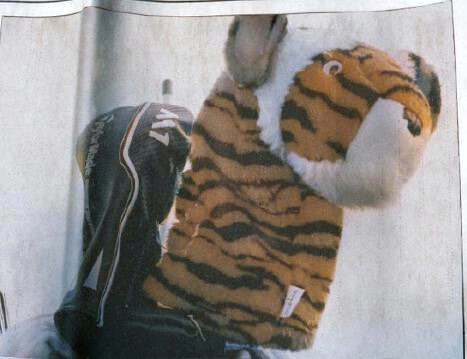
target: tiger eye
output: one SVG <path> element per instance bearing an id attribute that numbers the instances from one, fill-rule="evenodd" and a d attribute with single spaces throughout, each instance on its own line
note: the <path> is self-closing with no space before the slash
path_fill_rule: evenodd
<path id="1" fill-rule="evenodd" d="M 333 65 L 330 69 L 330 74 L 334 74 L 333 75 L 337 73 L 339 70 L 339 66 L 337 65 Z"/>
<path id="2" fill-rule="evenodd" d="M 335 75 L 342 72 L 342 65 L 340 62 L 333 60 L 331 61 L 330 61 L 323 66 L 323 71 L 328 75 Z"/>

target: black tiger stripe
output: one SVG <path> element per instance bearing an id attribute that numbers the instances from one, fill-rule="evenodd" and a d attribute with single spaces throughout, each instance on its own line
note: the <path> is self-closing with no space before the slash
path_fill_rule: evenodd
<path id="1" fill-rule="evenodd" d="M 416 73 L 416 78 L 417 82 L 420 78 L 421 76 L 421 68 L 422 58 L 414 53 L 409 53 L 409 55 L 408 55 L 410 59 L 414 64 L 414 66 Z"/>
<path id="2" fill-rule="evenodd" d="M 325 303 L 312 300 L 307 292 L 304 292 L 302 298 L 310 304 L 313 308 L 319 312 L 321 312 L 323 311 L 325 307 Z"/>
<path id="3" fill-rule="evenodd" d="M 195 173 L 206 169 L 215 171 L 217 173 L 221 173 L 220 169 L 214 162 L 211 158 L 207 157 L 198 157 L 192 159 L 191 170 Z"/>
<path id="4" fill-rule="evenodd" d="M 251 135 L 259 135 L 261 131 L 258 129 L 250 129 L 243 132 L 246 134 Z"/>
<path id="5" fill-rule="evenodd" d="M 310 189 L 309 191 L 306 187 L 306 189 L 300 188 L 301 189 L 300 196 L 301 201 L 303 201 L 307 199 L 309 197 L 314 197 L 323 199 L 324 198 L 320 196 L 312 190 Z M 299 213 L 300 212 L 299 208 L 298 211 L 295 213 Z"/>
<path id="6" fill-rule="evenodd" d="M 188 272 L 194 275 L 199 279 L 206 283 L 217 285 L 220 285 L 229 289 L 235 290 L 244 287 L 253 290 L 268 290 L 269 288 L 260 277 L 251 275 L 231 276 L 226 274 L 214 267 L 204 263 L 199 263 L 191 261 L 187 258 L 178 256 L 172 253 L 165 253 L 172 261 L 184 264 Z"/>
<path id="7" fill-rule="evenodd" d="M 223 185 L 225 181 L 230 182 L 239 188 L 242 186 L 267 187 L 271 187 L 284 184 L 291 185 L 296 185 L 296 180 L 287 181 L 282 179 L 274 179 L 270 180 L 266 179 L 260 179 L 252 181 L 232 180 L 228 178 L 224 175 L 219 167 L 208 157 L 199 157 L 192 160 L 192 172 L 198 172 L 205 169 L 211 170 L 215 172 L 223 179 L 219 181 L 209 180 L 201 184 L 199 188 L 202 189 L 207 189 L 211 187 L 216 187 L 219 185 Z"/>
<path id="8" fill-rule="evenodd" d="M 303 182 L 300 176 L 295 173 L 294 172 L 294 176 L 293 181 L 302 192 L 304 192 L 308 193 L 307 196 L 312 196 L 319 197 L 319 195 L 315 192 L 307 185 Z"/>
<path id="9" fill-rule="evenodd" d="M 293 267 L 294 266 L 290 264 L 281 259 L 270 252 L 269 248 L 265 247 L 267 246 L 260 242 L 257 242 L 257 243 L 264 251 L 267 257 L 272 260 L 279 263 L 289 269 L 292 269 Z"/>
<path id="10" fill-rule="evenodd" d="M 322 257 L 328 259 L 334 259 L 337 254 L 337 249 L 330 247 L 324 247 L 307 244 L 297 244 L 278 238 L 266 235 L 264 232 L 255 227 L 250 224 L 242 222 L 235 222 L 229 225 L 221 227 L 217 227 L 211 220 L 205 220 L 200 224 L 199 229 L 203 228 L 211 230 L 217 234 L 223 241 L 230 242 L 236 241 L 251 235 L 256 235 L 270 247 L 287 255 L 295 255 L 299 253 L 305 253 L 313 256 Z"/>
<path id="11" fill-rule="evenodd" d="M 226 187 L 237 195 L 241 196 L 241 186 L 260 187 L 273 187 L 278 185 L 283 188 L 288 187 L 296 187 L 300 189 L 302 194 L 300 194 L 302 201 L 308 197 L 320 197 L 313 190 L 302 182 L 299 176 L 295 174 L 291 181 L 281 179 L 269 180 L 263 179 L 252 181 L 233 180 L 225 176 L 217 165 L 208 157 L 201 157 L 193 160 L 192 167 L 193 172 L 197 172 L 206 169 L 211 170 L 220 176 L 221 180 L 209 180 L 199 185 L 198 190 L 200 194 L 205 191 L 221 187 Z M 290 211 L 283 212 L 277 212 L 274 214 L 286 213 L 290 213 Z M 255 202 L 247 201 L 251 204 Z"/>
<path id="12" fill-rule="evenodd" d="M 381 75 L 386 76 L 393 76 L 401 79 L 410 83 L 414 83 L 415 82 L 414 79 L 407 75 L 399 71 L 391 70 L 384 70 L 380 72 Z"/>
<path id="13" fill-rule="evenodd" d="M 282 183 L 276 188 L 274 188 L 274 190 L 271 194 L 271 202 L 277 200 L 277 198 L 281 192 L 288 188 L 292 187 L 296 187 L 296 185 L 292 185 L 289 183 Z"/>
<path id="14" fill-rule="evenodd" d="M 239 212 L 245 215 L 249 220 L 255 224 L 268 229 L 275 233 L 292 239 L 301 234 L 311 234 L 320 233 L 329 234 L 335 236 L 340 236 L 342 230 L 340 226 L 324 221 L 315 221 L 299 225 L 275 226 L 268 222 L 261 221 L 249 212 L 248 210 L 233 203 L 227 202 L 229 203 L 224 203 L 213 208 L 210 214 L 212 218 L 219 218 L 228 213 L 235 212 Z"/>
<path id="15" fill-rule="evenodd" d="M 225 99 L 229 101 L 234 103 L 236 106 L 237 102 L 234 95 L 228 92 L 216 92 L 215 96 L 217 96 Z"/>
<path id="16" fill-rule="evenodd" d="M 440 92 L 440 87 L 439 80 L 436 74 L 433 72 L 428 73 L 422 69 L 424 61 L 421 57 L 411 52 L 409 55 L 410 60 L 414 63 L 414 67 L 416 72 L 416 80 L 415 82 L 419 87 L 427 98 L 432 114 L 435 114 L 433 121 L 433 127 L 435 128 L 437 124 L 437 116 L 440 112 L 441 101 Z"/>
<path id="17" fill-rule="evenodd" d="M 223 92 L 217 92 L 215 95 L 226 100 L 231 101 L 236 109 L 237 115 L 242 119 L 256 120 L 259 116 L 257 110 L 242 104 L 238 103 L 238 102 L 235 97 L 231 93 Z"/>
<path id="18" fill-rule="evenodd" d="M 298 105 L 295 101 L 291 100 L 287 100 L 282 106 L 281 120 L 286 119 L 292 119 L 298 121 L 301 127 L 302 128 L 315 134 L 316 130 L 305 108 Z"/>
<path id="19" fill-rule="evenodd" d="M 200 195 L 208 191 L 213 190 L 220 188 L 223 189 L 227 189 L 233 193 L 236 197 L 251 205 L 257 205 L 254 201 L 247 197 L 247 195 L 242 192 L 239 184 L 234 181 L 229 180 L 224 178 L 220 180 L 210 180 L 205 182 L 199 187 L 199 191 Z"/>
<path id="20" fill-rule="evenodd" d="M 163 270 L 156 266 L 150 269 L 150 276 L 156 280 L 161 284 L 170 292 L 188 303 L 202 303 L 205 301 L 204 298 L 188 292 L 184 289 L 171 282 L 163 275 L 162 271 Z M 205 307 L 204 310 L 210 311 L 214 311 L 214 307 Z"/>
<path id="21" fill-rule="evenodd" d="M 214 320 L 209 317 L 209 315 L 202 311 L 196 313 L 196 320 L 198 320 L 211 328 L 208 330 L 225 329 L 223 325 Z M 242 336 L 244 342 L 252 344 L 256 343 L 256 339 L 251 335 L 239 326 L 233 323 L 230 323 L 229 328 L 233 332 L 237 335 Z M 200 303 L 199 306 L 207 304 L 205 303 Z M 212 312 L 217 313 L 216 311 L 209 310 Z"/>
<path id="22" fill-rule="evenodd" d="M 277 284 L 282 291 L 285 291 L 285 285 L 281 282 L 279 278 L 265 269 L 264 267 L 250 266 L 242 265 L 240 264 L 236 266 L 241 270 L 252 271 L 263 277 L 272 281 Z M 242 259 L 250 258 L 264 263 L 264 259 L 256 257 L 249 255 L 234 255 L 220 248 L 219 249 L 222 254 L 228 257 L 241 260 Z M 280 263 L 288 268 L 292 268 L 291 265 L 283 261 L 279 258 L 270 253 L 267 248 L 263 247 L 266 253 L 266 255 L 274 261 Z M 324 308 L 324 303 L 318 302 L 313 302 L 306 292 L 305 293 L 307 300 L 310 304 L 314 308 L 318 311 L 322 311 Z M 332 282 L 332 280 L 328 278 L 323 277 L 317 274 L 310 275 L 310 277 L 314 278 L 328 282 Z M 307 326 L 307 323 L 300 318 L 294 313 L 291 318 L 296 320 Z M 210 243 L 215 244 L 215 241 L 205 237 L 199 237 Z"/>
<path id="23" fill-rule="evenodd" d="M 345 159 L 346 158 L 347 148 L 346 148 L 340 143 L 336 141 L 335 141 L 330 140 L 326 141 L 327 146 L 331 148 L 334 152 L 340 156 Z"/>
<path id="24" fill-rule="evenodd" d="M 269 188 L 274 187 L 279 185 L 283 185 L 287 187 L 294 186 L 294 184 L 287 181 L 281 180 L 257 180 L 253 182 L 245 181 L 237 181 L 231 180 L 227 182 L 232 182 L 238 190 L 243 186 L 257 187 L 264 188 Z M 219 180 L 208 180 L 199 185 L 199 193 L 201 193 L 208 190 L 217 188 L 225 186 L 226 179 Z"/>
<path id="25" fill-rule="evenodd" d="M 254 139 L 252 139 L 251 142 L 252 143 L 264 149 L 265 149 L 269 150 L 269 146 L 262 140 L 258 138 Z"/>
<path id="26" fill-rule="evenodd" d="M 300 197 L 302 201 L 309 197 L 321 198 L 320 196 L 311 190 L 308 186 L 304 184 L 295 173 L 292 181 L 286 181 L 282 179 L 274 180 L 258 180 L 253 182 L 247 181 L 232 180 L 225 176 L 214 162 L 209 157 L 201 157 L 192 160 L 192 171 L 195 173 L 205 169 L 212 170 L 221 177 L 219 180 L 209 180 L 199 185 L 198 189 L 199 195 L 206 191 L 218 188 L 226 188 L 232 192 L 237 197 L 252 206 L 256 207 L 260 210 L 270 215 L 286 215 L 299 212 L 299 208 L 295 207 L 289 207 L 282 211 L 275 212 L 263 207 L 258 207 L 256 203 L 244 194 L 241 189 L 242 186 L 263 187 L 270 187 L 279 185 L 283 187 L 288 186 L 293 187 L 297 186 L 300 190 Z"/>
<path id="27" fill-rule="evenodd" d="M 209 100 L 205 100 L 204 102 L 204 106 L 211 108 L 213 108 L 225 113 L 227 113 L 230 117 L 234 117 L 234 115 L 229 109 L 219 106 L 215 104 L 211 101 Z"/>
<path id="28" fill-rule="evenodd" d="M 362 45 L 357 45 L 351 49 L 350 52 L 352 54 L 357 51 L 361 49 L 368 50 L 370 50 L 370 48 L 366 46 Z"/>
<path id="29" fill-rule="evenodd" d="M 349 108 L 338 104 L 333 101 L 325 94 L 308 88 L 303 85 L 297 75 L 294 80 L 294 83 L 302 94 L 310 98 L 319 98 L 325 102 L 329 108 L 338 113 L 348 118 L 353 119 L 357 119 L 361 121 L 363 120 L 363 116 L 357 109 L 353 108 Z"/>
<path id="30" fill-rule="evenodd" d="M 428 95 L 427 95 L 431 110 L 434 115 L 439 115 L 441 106 L 441 96 L 440 91 L 441 93 L 439 80 L 437 75 L 433 73 L 431 78 L 430 85 L 430 89 Z M 433 128 L 434 127 L 436 127 L 436 119 L 435 117 L 434 122 Z"/>
<path id="31" fill-rule="evenodd" d="M 370 87 L 363 84 L 352 81 L 344 76 L 341 72 L 335 76 L 343 88 L 347 90 L 366 101 L 369 107 L 370 107 L 377 101 L 379 97 L 379 93 Z"/>
<path id="32" fill-rule="evenodd" d="M 273 180 L 268 180 L 262 179 L 254 181 L 243 181 L 230 179 L 224 175 L 216 164 L 209 157 L 201 157 L 193 160 L 192 165 L 193 172 L 197 172 L 206 169 L 211 170 L 220 176 L 220 180 L 209 180 L 199 185 L 198 190 L 200 195 L 205 191 L 217 188 L 226 188 L 233 192 L 236 196 L 252 206 L 257 207 L 257 204 L 249 198 L 243 193 L 241 188 L 242 186 L 259 187 L 271 187 L 279 185 L 281 188 L 290 187 L 296 187 L 300 189 L 300 196 L 302 200 L 304 200 L 309 197 L 313 197 L 322 198 L 301 181 L 298 175 L 294 174 L 291 181 L 281 179 Z M 288 207 L 285 211 L 275 212 L 270 211 L 262 207 L 258 207 L 262 211 L 271 215 L 281 215 L 293 213 L 298 214 L 297 207 Z"/>
<path id="33" fill-rule="evenodd" d="M 323 66 L 327 61 L 327 59 L 324 53 L 320 53 L 314 56 L 313 56 L 311 60 L 314 62 L 318 62 L 322 64 Z"/>
<path id="34" fill-rule="evenodd" d="M 295 320 L 301 323 L 304 327 L 308 329 L 309 327 L 310 329 L 310 326 L 307 322 L 297 315 L 298 314 L 293 313 L 290 317 L 290 319 L 291 319 Z M 313 327 L 312 325 L 311 327 Z"/>
<path id="35" fill-rule="evenodd" d="M 237 153 L 233 144 L 220 141 L 210 134 L 206 128 L 198 122 L 195 122 L 192 133 L 203 137 L 206 143 L 214 153 L 221 157 L 227 158 L 236 162 L 244 166 L 254 165 L 267 166 L 282 166 L 284 165 L 282 161 L 268 150 L 257 151 L 253 151 L 242 153 Z"/>
<path id="36" fill-rule="evenodd" d="M 198 196 L 194 194 L 192 194 L 186 187 L 182 187 L 178 190 L 177 197 L 190 201 L 194 202 L 197 200 Z"/>
<path id="37" fill-rule="evenodd" d="M 440 93 L 440 87 L 439 80 L 436 74 L 432 72 L 433 73 L 428 74 L 422 70 L 422 63 L 424 62 L 422 58 L 414 53 L 410 53 L 409 56 L 410 60 L 414 63 L 414 67 L 416 72 L 415 76 L 416 78 L 415 83 L 420 86 L 422 90 L 427 98 L 432 112 L 435 116 L 434 120 L 433 127 L 436 127 L 437 121 L 436 115 L 440 113 L 441 100 Z M 423 85 L 428 75 L 431 75 L 429 90 L 425 89 Z"/>
<path id="38" fill-rule="evenodd" d="M 213 240 L 204 236 L 198 236 L 197 238 L 201 239 L 216 246 L 219 251 L 225 256 L 237 260 L 241 260 L 250 259 L 255 261 L 264 262 L 266 261 L 263 258 L 247 254 L 233 254 L 217 246 L 216 241 Z"/>
<path id="39" fill-rule="evenodd" d="M 291 214 L 292 213 L 297 213 L 296 207 L 289 207 L 282 211 L 276 211 L 278 212 L 271 211 L 266 208 L 262 207 L 258 207 L 258 205 L 255 201 L 248 197 L 248 195 L 242 192 L 240 188 L 240 184 L 226 178 L 222 178 L 221 180 L 217 181 L 208 181 L 199 187 L 200 195 L 206 191 L 211 190 L 217 188 L 223 188 L 227 189 L 233 193 L 237 198 L 252 206 L 256 207 L 260 210 L 270 215 L 275 215 L 275 216 Z M 245 185 L 249 185 L 247 182 Z"/>
<path id="40" fill-rule="evenodd" d="M 372 54 L 368 54 L 366 55 L 358 56 L 358 59 L 361 64 L 363 64 L 365 61 L 373 58 L 373 55 Z"/>
<path id="41" fill-rule="evenodd" d="M 215 109 L 228 114 L 231 118 L 235 118 L 232 112 L 226 108 L 215 104 L 211 101 L 209 100 L 205 100 L 204 105 L 212 109 Z M 238 121 L 230 121 L 235 127 L 237 130 L 243 134 L 257 135 L 260 131 L 258 129 L 250 130 L 244 130 L 239 126 Z M 268 148 L 263 142 L 262 144 L 258 144 L 262 147 Z"/>
<path id="42" fill-rule="evenodd" d="M 284 130 L 281 130 L 281 134 L 283 142 L 285 143 L 289 143 L 296 142 L 294 134 L 292 132 Z"/>
<path id="43" fill-rule="evenodd" d="M 183 175 L 182 173 L 183 184 L 186 185 L 191 186 L 195 185 L 195 183 L 191 177 L 186 175 Z"/>
<path id="44" fill-rule="evenodd" d="M 279 278 L 270 272 L 266 271 L 264 267 L 250 266 L 243 265 L 240 264 L 236 266 L 242 270 L 253 271 L 277 284 L 284 292 L 286 286 L 281 282 Z M 245 259 L 252 259 L 261 262 L 265 262 L 264 259 L 257 257 L 243 254 L 237 255 L 232 254 L 220 248 L 218 248 L 222 254 L 228 257 L 240 260 Z M 265 251 L 267 256 L 274 261 L 280 263 L 288 268 L 292 268 L 291 265 L 283 261 L 279 258 L 275 256 L 266 249 L 268 248 L 262 247 Z M 307 326 L 307 323 L 300 318 L 294 313 L 291 318 L 296 320 Z M 198 237 L 210 243 L 215 244 L 215 241 L 205 237 Z M 323 280 L 328 278 L 318 277 Z"/>
<path id="45" fill-rule="evenodd" d="M 411 86 L 407 85 L 395 85 L 380 95 L 384 98 L 385 98 L 397 92 L 407 92 L 411 93 L 415 95 L 424 101 L 425 101 L 425 97 Z"/>
<path id="46" fill-rule="evenodd" d="M 347 57 L 355 58 L 362 64 L 363 63 L 367 60 L 372 59 L 373 57 L 374 56 L 370 53 L 365 54 L 357 56 L 357 57 L 354 56 L 354 52 L 355 52 L 361 49 L 369 50 L 369 48 L 365 46 L 361 45 L 358 45 L 353 48 L 349 50 L 345 49 L 336 49 L 335 51 L 338 53 L 343 55 Z"/>
<path id="47" fill-rule="evenodd" d="M 204 228 L 212 230 L 218 234 L 222 239 L 224 241 L 229 242 L 233 242 L 249 236 L 256 235 L 259 233 L 259 230 L 247 223 L 241 222 L 235 222 L 225 226 L 218 227 L 210 220 L 205 220 L 200 224 L 199 228 Z"/>
<path id="48" fill-rule="evenodd" d="M 281 282 L 279 278 L 271 272 L 267 270 L 263 267 L 248 265 L 237 264 L 236 267 L 241 270 L 244 271 L 251 273 L 261 278 L 263 278 L 269 280 L 274 283 L 279 287 L 281 291 L 285 291 L 285 285 Z"/>
<path id="49" fill-rule="evenodd" d="M 250 119 L 254 120 L 258 119 L 259 115 L 257 110 L 251 108 L 241 104 L 238 104 L 237 107 L 237 112 L 238 116 L 242 119 Z"/>
<path id="50" fill-rule="evenodd" d="M 307 244 L 300 244 L 290 243 L 289 241 L 285 241 L 279 238 L 268 236 L 262 231 L 258 231 L 259 238 L 263 240 L 269 247 L 290 256 L 295 255 L 300 253 L 304 253 L 312 256 L 321 257 L 327 259 L 334 259 L 337 254 L 337 249 L 332 247 L 328 247 L 318 246 Z"/>
<path id="51" fill-rule="evenodd" d="M 330 278 L 324 277 L 317 273 L 314 273 L 310 275 L 310 277 L 316 279 L 325 281 L 329 283 L 332 283 L 332 279 Z"/>
<path id="52" fill-rule="evenodd" d="M 352 52 L 351 54 L 351 50 L 345 49 L 334 49 L 336 50 L 332 50 L 347 57 L 353 57 Z"/>
<path id="53" fill-rule="evenodd" d="M 256 317 L 260 321 L 267 322 L 278 328 L 291 328 L 295 330 L 303 331 L 303 330 L 285 322 L 279 320 L 272 314 L 255 309 L 241 303 L 224 301 L 216 303 L 207 302 L 206 299 L 195 294 L 187 292 L 186 290 L 169 281 L 158 267 L 151 268 L 151 276 L 164 286 L 167 290 L 176 296 L 189 303 L 201 303 L 205 304 L 198 314 L 202 314 L 203 310 L 215 314 L 220 314 L 220 310 L 231 309 L 237 309 Z"/>
<path id="54" fill-rule="evenodd" d="M 190 236 L 181 230 L 177 228 L 173 227 L 172 226 L 171 230 L 173 233 L 180 237 L 183 237 L 190 238 Z"/>

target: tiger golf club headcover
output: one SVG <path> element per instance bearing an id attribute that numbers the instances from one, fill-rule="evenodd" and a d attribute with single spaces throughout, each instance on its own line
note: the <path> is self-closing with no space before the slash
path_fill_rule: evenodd
<path id="1" fill-rule="evenodd" d="M 397 60 L 379 50 L 365 46 L 334 47 L 323 39 L 313 42 L 313 31 L 291 29 L 285 34 L 286 18 L 282 16 L 236 17 L 230 29 L 225 52 L 228 71 L 219 78 L 193 125 L 191 157 L 192 169 L 183 174 L 182 186 L 176 199 L 177 222 L 170 231 L 167 251 L 144 282 L 144 290 L 155 306 L 170 307 L 194 318 L 201 327 L 222 334 L 229 341 L 296 350 L 307 348 L 313 341 L 333 279 L 343 223 L 343 207 L 365 207 L 378 206 L 393 198 L 415 170 L 426 143 L 435 127 L 440 108 L 438 79 L 429 66 L 418 56 L 408 53 Z"/>

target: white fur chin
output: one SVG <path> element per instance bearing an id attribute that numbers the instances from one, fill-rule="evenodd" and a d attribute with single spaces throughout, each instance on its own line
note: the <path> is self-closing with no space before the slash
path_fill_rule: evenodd
<path id="1" fill-rule="evenodd" d="M 72 349 L 61 337 L 55 327 L 52 315 L 31 319 L 10 328 L 4 334 L 0 335 L 0 356 L 4 356 L 18 358 L 47 358 L 54 354 L 59 354 L 66 359 L 77 358 L 77 356 Z"/>
<path id="2" fill-rule="evenodd" d="M 407 129 L 407 121 L 403 119 L 403 106 L 395 101 L 379 99 L 373 106 L 348 150 L 346 159 L 335 162 L 323 161 L 318 162 L 310 161 L 294 153 L 288 153 L 287 161 L 295 171 L 301 176 L 305 183 L 329 201 L 340 206 L 353 207 L 369 207 L 380 206 L 394 199 L 402 187 L 414 173 L 418 166 L 425 146 L 430 136 L 429 130 L 423 130 L 419 136 L 413 137 Z"/>

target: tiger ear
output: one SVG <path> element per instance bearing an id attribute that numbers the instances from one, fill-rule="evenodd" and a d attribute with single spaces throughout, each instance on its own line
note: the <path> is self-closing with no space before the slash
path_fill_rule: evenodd
<path id="1" fill-rule="evenodd" d="M 441 94 L 440 83 L 437 75 L 430 64 L 429 64 L 420 56 L 412 52 L 407 51 L 403 51 L 398 53 L 396 58 L 403 69 L 412 77 L 416 84 L 426 97 L 429 103 L 431 111 L 433 123 L 433 132 L 436 128 L 441 108 Z"/>
<path id="2" fill-rule="evenodd" d="M 252 15 L 248 16 L 236 16 L 230 27 L 227 40 L 224 51 L 228 70 L 233 79 L 241 86 L 248 87 L 254 87 L 258 86 L 264 82 L 268 76 L 271 62 L 271 58 L 278 44 L 282 39 L 286 31 L 287 19 L 285 15 Z"/>

